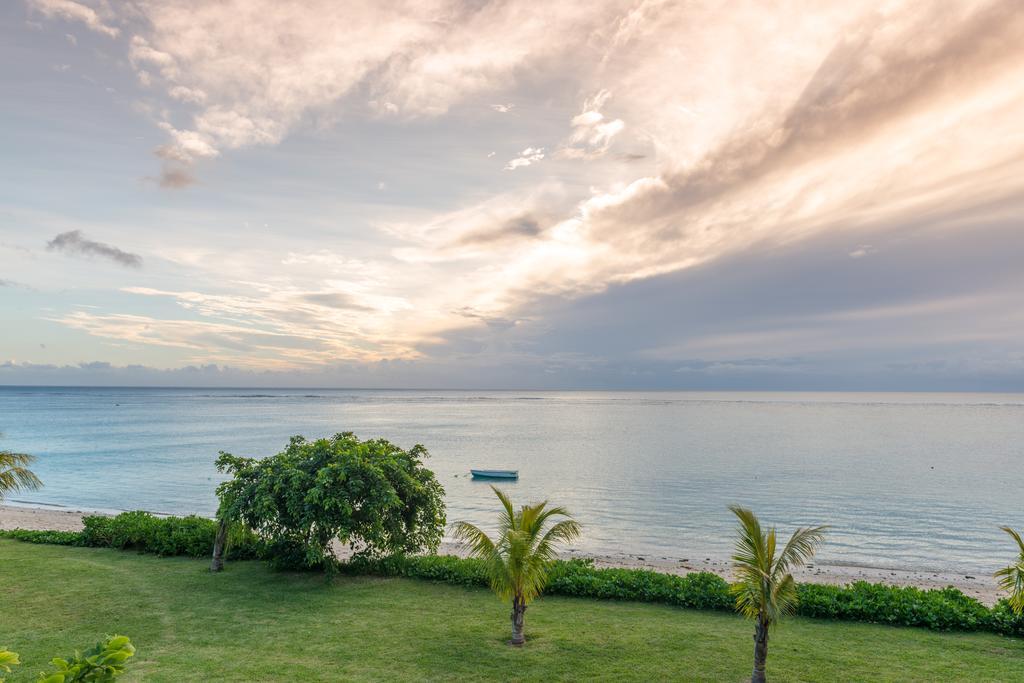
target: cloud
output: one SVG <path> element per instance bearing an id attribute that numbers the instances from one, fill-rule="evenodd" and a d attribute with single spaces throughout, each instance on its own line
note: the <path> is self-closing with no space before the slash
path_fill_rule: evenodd
<path id="1" fill-rule="evenodd" d="M 57 18 L 68 21 L 77 21 L 82 23 L 92 30 L 110 37 L 117 37 L 120 31 L 117 27 L 104 22 L 96 10 L 84 4 L 70 0 L 28 0 L 29 6 L 49 19 Z"/>
<path id="2" fill-rule="evenodd" d="M 490 107 L 495 111 L 501 113 L 509 113 L 516 106 L 510 102 L 506 104 L 491 104 Z"/>
<path id="3" fill-rule="evenodd" d="M 544 147 L 539 148 L 529 147 L 521 151 L 517 157 L 509 161 L 505 166 L 505 170 L 515 170 L 515 169 L 529 166 L 543 159 L 544 159 Z"/>
<path id="4" fill-rule="evenodd" d="M 585 101 L 582 111 L 571 120 L 573 131 L 567 144 L 558 150 L 556 155 L 562 158 L 577 159 L 593 159 L 603 156 L 608 150 L 613 140 L 626 126 L 621 119 L 608 120 L 601 111 L 612 94 L 607 90 L 602 90 Z"/>
<path id="5" fill-rule="evenodd" d="M 196 108 L 189 112 L 167 112 L 162 121 L 179 156 L 196 156 L 196 147 L 206 148 L 201 157 L 244 146 L 276 144 L 305 118 L 343 101 L 368 96 L 381 113 L 411 117 L 440 115 L 468 97 L 514 83 L 518 72 L 571 50 L 627 5 L 623 0 L 599 0 L 589 3 L 562 3 L 552 8 L 524 2 L 473 5 L 454 0 L 384 3 L 358 2 L 341 6 L 331 0 L 312 0 L 297 5 L 268 0 L 226 4 L 176 0 L 139 0 L 129 6 L 111 6 L 132 29 L 127 55 L 141 82 L 159 84 L 172 99 Z M 69 16 L 116 36 L 117 28 L 103 24 L 95 10 L 71 0 L 32 0 L 47 17 Z M 171 124 L 184 114 L 192 121 L 186 126 Z M 246 26 L 246 40 L 238 41 L 236 27 Z M 498 103 L 494 110 L 510 111 L 513 105 Z M 191 139 L 191 150 L 179 138 Z"/>
<path id="6" fill-rule="evenodd" d="M 489 244 L 524 238 L 533 238 L 541 235 L 542 229 L 536 217 L 524 214 L 505 221 L 497 226 L 483 228 L 460 235 L 455 242 L 458 246 Z"/>
<path id="7" fill-rule="evenodd" d="M 283 3 L 260 0 L 239 4 L 137 0 L 137 13 L 101 18 L 133 37 L 114 46 L 149 87 L 150 111 L 167 138 L 155 154 L 183 172 L 247 146 L 279 144 L 293 131 L 331 121 L 345 135 L 384 125 L 414 137 L 428 127 L 454 135 L 479 165 L 494 140 L 461 139 L 500 130 L 508 150 L 532 144 L 507 162 L 508 171 L 545 161 L 544 173 L 520 172 L 454 184 L 459 189 L 364 213 L 368 231 L 328 251 L 320 222 L 310 221 L 314 246 L 250 246 L 248 234 L 215 247 L 185 285 L 136 295 L 166 297 L 207 324 L 258 323 L 282 339 L 335 340 L 310 349 L 259 352 L 274 362 L 328 362 L 333 358 L 409 361 L 430 353 L 475 354 L 518 363 L 545 347 L 562 372 L 630 367 L 629 344 L 672 305 L 668 294 L 650 318 L 628 326 L 617 351 L 544 345 L 544 334 L 560 335 L 555 302 L 581 302 L 626 288 L 642 299 L 642 284 L 688 272 L 717 276 L 714 267 L 742 254 L 770 255 L 827 236 L 836 236 L 828 256 L 864 274 L 899 251 L 884 237 L 912 229 L 939 240 L 968 233 L 998 212 L 1018 216 L 1024 189 L 1024 143 L 1019 126 L 1024 104 L 1024 17 L 1013 0 L 984 0 L 950 6 L 909 1 L 738 3 L 725 12 L 714 2 L 464 3 Z M 858 334 L 852 323 L 839 334 L 819 332 L 825 312 L 788 312 L 775 324 L 708 327 L 698 339 L 681 326 L 648 353 L 646 373 L 715 362 L 716 369 L 818 362 L 786 352 L 786 346 L 826 347 Z M 237 337 L 192 323 L 167 331 L 169 339 L 186 332 L 197 353 L 229 360 Z M 89 321 L 88 332 L 114 340 L 134 333 L 139 321 Z M 476 171 L 451 147 L 430 162 L 466 177 Z M 488 103 L 516 101 L 516 116 L 477 122 Z M 1004 338 L 995 316 L 976 321 L 986 336 Z M 836 314 L 874 317 L 879 302 L 852 311 L 837 305 Z M 717 299 L 698 282 L 679 276 L 676 285 Z M 740 300 L 730 300 L 722 313 L 752 315 Z M 388 172 L 374 168 L 359 182 L 364 189 Z M 959 298 L 950 293 L 946 314 L 959 316 Z M 987 341 L 948 339 L 948 347 Z M 246 41 L 235 39 L 238 25 L 246 26 Z M 349 298 L 370 310 L 346 308 Z M 822 289 L 809 277 L 801 288 Z M 474 131 L 467 120 L 491 127 Z"/>
<path id="8" fill-rule="evenodd" d="M 70 255 L 90 257 L 94 256 L 104 258 L 127 267 L 139 268 L 142 264 L 142 257 L 136 254 L 130 253 L 111 245 L 87 239 L 79 229 L 57 234 L 52 240 L 47 242 L 47 251 L 59 251 Z"/>
<path id="9" fill-rule="evenodd" d="M 180 189 L 195 184 L 197 181 L 187 168 L 165 166 L 159 178 L 159 183 L 160 187 L 168 189 Z"/>
<path id="10" fill-rule="evenodd" d="M 159 182 L 161 187 L 168 189 L 178 189 L 192 185 L 197 183 L 196 177 L 186 168 L 170 166 L 165 166 L 161 172 Z"/>
<path id="11" fill-rule="evenodd" d="M 313 292 L 302 295 L 302 300 L 320 306 L 338 309 L 365 311 L 373 310 L 371 308 L 358 303 L 352 295 L 341 292 Z"/>

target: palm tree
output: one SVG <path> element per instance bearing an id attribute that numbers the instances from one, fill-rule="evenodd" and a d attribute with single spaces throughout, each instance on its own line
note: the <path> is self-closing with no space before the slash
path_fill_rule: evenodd
<path id="1" fill-rule="evenodd" d="M 999 587 L 1010 592 L 1009 605 L 1014 612 L 1019 615 L 1024 614 L 1024 540 L 1021 535 L 1009 527 L 1000 527 L 1015 540 L 1019 548 L 1019 555 L 1017 563 L 995 572 L 995 576 L 999 579 Z"/>
<path id="2" fill-rule="evenodd" d="M 737 582 L 730 587 L 736 598 L 736 609 L 748 618 L 755 620 L 755 644 L 752 683 L 765 683 L 769 628 L 781 617 L 794 611 L 797 603 L 796 583 L 790 572 L 791 568 L 807 562 L 824 539 L 826 527 L 798 528 L 780 552 L 776 553 L 776 532 L 774 527 L 764 533 L 755 514 L 749 510 L 736 506 L 729 506 L 740 522 L 739 534 L 732 559 Z"/>
<path id="3" fill-rule="evenodd" d="M 38 477 L 26 467 L 35 460 L 34 456 L 6 451 L 0 451 L 0 502 L 8 493 L 26 489 L 38 489 L 42 484 Z"/>
<path id="4" fill-rule="evenodd" d="M 532 505 L 525 505 L 515 510 L 507 494 L 491 486 L 503 507 L 499 517 L 499 537 L 494 541 L 482 530 L 468 522 L 458 522 L 453 525 L 455 538 L 470 545 L 470 555 L 484 561 L 492 590 L 503 600 L 512 602 L 512 645 L 521 646 L 525 641 L 523 629 L 525 611 L 528 603 L 540 594 L 547 582 L 549 568 L 555 559 L 555 547 L 561 543 L 569 543 L 579 537 L 581 527 L 563 507 L 548 507 L 547 501 Z M 544 529 L 549 521 L 557 517 L 565 518 Z"/>

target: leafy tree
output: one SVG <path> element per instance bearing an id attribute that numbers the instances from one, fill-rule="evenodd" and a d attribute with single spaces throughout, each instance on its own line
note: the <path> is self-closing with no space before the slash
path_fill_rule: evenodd
<path id="1" fill-rule="evenodd" d="M 494 541 L 483 531 L 471 523 L 460 521 L 453 526 L 456 539 L 470 544 L 470 554 L 483 560 L 491 588 L 503 600 L 512 602 L 512 645 L 521 646 L 524 642 L 524 616 L 528 603 L 540 594 L 547 582 L 550 568 L 555 559 L 555 547 L 561 543 L 570 543 L 579 537 L 581 527 L 563 507 L 548 507 L 547 501 L 514 509 L 511 501 L 505 493 L 491 486 L 503 506 L 499 518 L 498 538 Z M 547 528 L 548 522 L 557 517 L 566 517 Z"/>
<path id="2" fill-rule="evenodd" d="M 797 604 L 797 587 L 789 569 L 808 561 L 824 538 L 827 527 L 822 526 L 797 529 L 781 551 L 776 553 L 776 530 L 763 531 L 755 514 L 749 510 L 736 506 L 729 506 L 740 522 L 739 533 L 732 559 L 737 581 L 731 588 L 736 600 L 736 609 L 746 617 L 755 620 L 755 645 L 752 683 L 764 683 L 766 679 L 766 664 L 769 628 L 782 616 L 795 611 Z"/>
<path id="3" fill-rule="evenodd" d="M 999 586 L 1010 593 L 1009 604 L 1014 613 L 1018 615 L 1024 614 L 1024 540 L 1021 535 L 1009 527 L 1000 527 L 1016 541 L 1019 549 L 1019 556 L 1016 563 L 994 573 L 999 580 Z"/>
<path id="4" fill-rule="evenodd" d="M 267 545 L 267 556 L 277 567 L 324 568 L 332 572 L 337 562 L 330 546 L 335 539 L 347 544 L 361 557 L 437 550 L 445 525 L 444 490 L 431 471 L 422 465 L 428 450 L 419 444 L 407 451 L 383 439 L 362 441 L 348 432 L 310 442 L 300 436 L 293 437 L 284 452 L 264 459 L 241 458 L 222 452 L 217 462 L 218 470 L 233 476 L 218 487 L 220 526 L 215 544 L 213 570 L 221 569 L 224 544 L 231 526 L 241 524 L 256 533 Z"/>
<path id="5" fill-rule="evenodd" d="M 42 484 L 38 477 L 27 468 L 35 460 L 35 456 L 5 451 L 0 451 L 0 501 L 9 493 L 26 489 L 31 490 L 39 488 Z"/>

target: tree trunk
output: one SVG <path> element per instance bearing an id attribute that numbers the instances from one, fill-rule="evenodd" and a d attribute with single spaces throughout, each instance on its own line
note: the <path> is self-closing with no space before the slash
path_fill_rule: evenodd
<path id="1" fill-rule="evenodd" d="M 754 639 L 755 643 L 754 656 L 754 665 L 751 683 L 766 683 L 766 662 L 768 650 L 768 624 L 765 618 L 759 615 L 756 625 Z"/>
<path id="2" fill-rule="evenodd" d="M 513 599 L 513 609 L 511 614 L 512 624 L 512 637 L 510 644 L 516 646 L 521 646 L 525 643 L 524 630 L 524 616 L 526 608 L 525 602 L 520 595 L 516 595 Z"/>
<path id="3" fill-rule="evenodd" d="M 219 520 L 214 546 L 210 571 L 213 572 L 218 572 L 224 569 L 224 553 L 228 529 L 226 520 Z"/>

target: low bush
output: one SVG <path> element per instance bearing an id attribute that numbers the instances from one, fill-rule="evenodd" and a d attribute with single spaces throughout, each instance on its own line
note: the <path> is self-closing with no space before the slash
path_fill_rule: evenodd
<path id="1" fill-rule="evenodd" d="M 81 541 L 82 532 L 65 531 L 12 529 L 14 530 L 0 530 L 0 538 L 9 538 L 30 543 L 74 546 L 83 545 Z"/>
<path id="2" fill-rule="evenodd" d="M 953 588 L 924 590 L 914 587 L 897 587 L 859 581 L 844 587 L 816 584 L 802 584 L 798 587 L 799 613 L 807 616 L 911 626 L 922 626 L 935 630 L 985 630 L 990 620 L 990 610 L 978 601 Z"/>
<path id="3" fill-rule="evenodd" d="M 797 614 L 808 617 L 928 628 L 934 630 L 987 631 L 1024 637 L 1024 617 L 1015 615 L 1005 599 L 990 609 L 954 588 L 924 590 L 912 587 L 900 587 L 857 582 L 848 586 L 799 584 Z M 554 562 L 545 594 L 658 603 L 697 609 L 732 611 L 735 603 L 726 580 L 713 573 L 697 572 L 681 576 L 640 569 L 596 568 L 589 559 Z M 487 586 L 487 577 L 480 560 L 431 555 L 406 557 L 396 556 L 375 560 L 352 560 L 340 568 L 346 574 L 390 576 L 431 580 L 455 585 L 479 587 Z"/>
<path id="4" fill-rule="evenodd" d="M 934 630 L 985 631 L 1024 637 L 1024 616 L 1016 615 L 1005 598 L 991 608 L 953 588 L 927 590 L 858 582 L 845 586 L 806 583 L 798 585 L 798 616 L 928 628 Z M 640 569 L 596 568 L 590 560 L 555 561 L 545 593 L 553 595 L 659 603 L 697 609 L 732 611 L 735 605 L 726 580 L 709 572 L 697 572 L 681 576 Z M 18 530 L 0 532 L 0 536 L 34 543 L 129 548 L 158 554 L 207 557 L 212 548 L 217 523 L 200 517 L 160 518 L 139 511 L 111 517 L 85 517 L 85 532 L 34 531 Z M 391 556 L 380 558 L 355 558 L 339 566 L 342 574 L 414 578 L 470 587 L 488 587 L 488 579 L 481 560 L 444 555 Z M 275 548 L 262 545 L 252 533 L 241 533 L 229 545 L 230 556 L 236 559 L 270 558 Z"/>
<path id="5" fill-rule="evenodd" d="M 211 554 L 217 527 L 216 521 L 196 516 L 178 517 L 159 517 L 143 511 L 132 511 L 113 516 L 91 515 L 83 517 L 84 529 L 80 532 L 13 530 L 0 532 L 0 536 L 32 543 L 130 549 L 165 556 L 207 557 Z M 262 545 L 253 534 L 241 530 L 229 535 L 228 556 L 233 559 L 255 559 L 264 557 Z"/>

